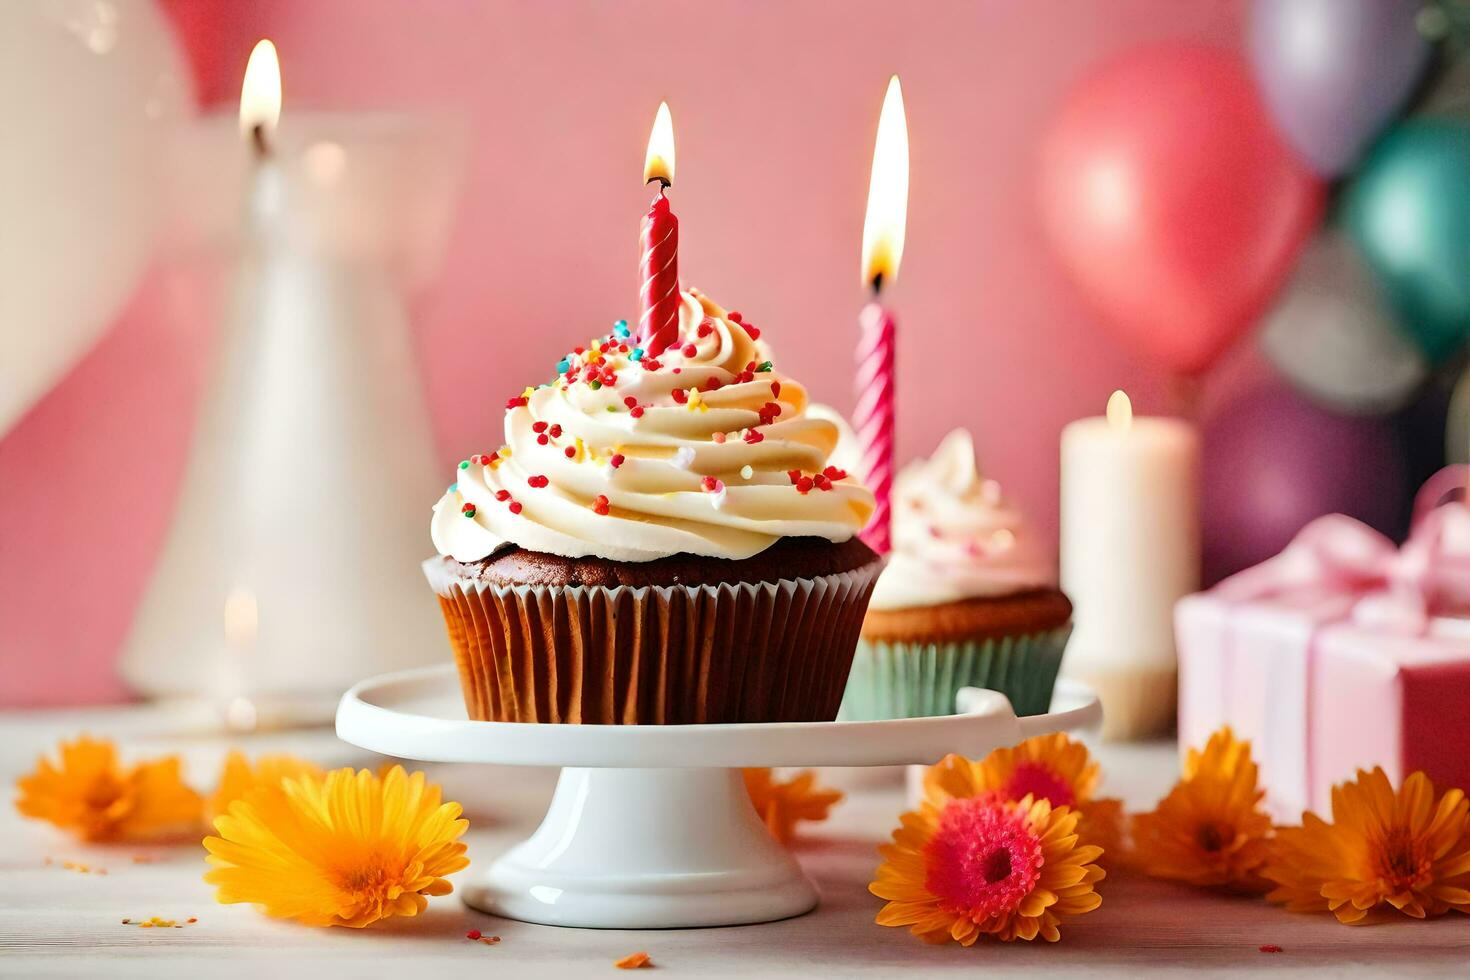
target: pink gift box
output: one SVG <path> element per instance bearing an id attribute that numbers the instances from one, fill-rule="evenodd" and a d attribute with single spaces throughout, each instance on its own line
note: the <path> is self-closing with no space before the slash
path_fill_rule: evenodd
<path id="1" fill-rule="evenodd" d="M 1310 524 L 1282 554 L 1177 604 L 1176 627 L 1180 665 L 1179 738 L 1181 748 L 1202 746 L 1213 731 L 1225 724 L 1253 743 L 1270 812 L 1280 822 L 1297 822 L 1305 809 L 1328 815 L 1333 784 L 1352 778 L 1357 769 L 1382 766 L 1394 783 L 1422 768 L 1438 786 L 1470 787 L 1470 617 L 1470 510 L 1456 503 L 1430 512 L 1402 549 L 1360 523 L 1336 514 Z"/>

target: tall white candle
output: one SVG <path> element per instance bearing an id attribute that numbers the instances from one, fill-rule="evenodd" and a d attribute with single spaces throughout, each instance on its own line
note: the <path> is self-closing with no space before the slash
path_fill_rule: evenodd
<path id="1" fill-rule="evenodd" d="M 1064 673 L 1094 685 L 1102 696 L 1105 714 L 1104 733 L 1107 737 L 1137 738 L 1169 730 L 1176 705 L 1177 666 L 1173 628 L 1174 602 L 1198 588 L 1200 559 L 1198 504 L 1198 437 L 1193 427 L 1180 419 L 1133 416 L 1127 396 L 1118 390 L 1109 401 L 1107 416 L 1082 419 L 1065 426 L 1061 443 L 1061 585 L 1074 604 L 1074 629 L 1063 666 Z"/>

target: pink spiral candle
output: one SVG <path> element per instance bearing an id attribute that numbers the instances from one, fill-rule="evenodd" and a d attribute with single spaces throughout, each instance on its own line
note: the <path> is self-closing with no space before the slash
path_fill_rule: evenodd
<path id="1" fill-rule="evenodd" d="M 876 505 L 873 515 L 862 536 L 864 541 L 881 555 L 890 551 L 891 499 L 894 474 L 896 324 L 890 313 L 874 300 L 861 310 L 856 377 L 857 400 L 853 421 L 862 452 L 862 463 L 867 486 L 875 495 Z"/>
<path id="2" fill-rule="evenodd" d="M 646 356 L 655 357 L 678 340 L 679 291 L 677 258 L 678 244 L 678 221 L 671 208 L 662 187 L 642 223 L 640 234 L 640 316 L 636 337 Z"/>

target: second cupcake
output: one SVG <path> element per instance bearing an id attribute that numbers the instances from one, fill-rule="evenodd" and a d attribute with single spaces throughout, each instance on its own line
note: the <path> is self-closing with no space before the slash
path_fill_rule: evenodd
<path id="1" fill-rule="evenodd" d="M 957 428 L 944 438 L 930 458 L 912 463 L 901 472 L 895 484 L 892 532 L 893 550 L 874 592 L 840 714 L 850 721 L 952 714 L 958 689 L 968 686 L 995 689 L 1007 695 L 1020 716 L 1047 711 L 1070 628 L 1071 604 L 1056 587 L 1054 568 L 1041 543 L 994 481 L 979 476 L 970 434 Z"/>

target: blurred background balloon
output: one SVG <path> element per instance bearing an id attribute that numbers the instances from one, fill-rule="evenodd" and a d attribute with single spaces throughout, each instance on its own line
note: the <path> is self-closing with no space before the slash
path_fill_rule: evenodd
<path id="1" fill-rule="evenodd" d="M 148 0 L 54 0 L 0 3 L 0 116 L 5 119 L 4 152 L 0 152 L 0 407 L 1 435 L 91 346 L 134 289 L 152 255 L 151 247 L 162 222 L 162 177 L 170 133 L 193 103 L 187 70 L 163 14 Z"/>
<path id="2" fill-rule="evenodd" d="M 1250 12 L 1248 47 L 1264 99 L 1289 144 L 1322 176 L 1337 176 L 1353 164 L 1381 127 L 1407 99 L 1429 59 L 1430 47 L 1416 28 L 1416 17 L 1423 6 L 1422 0 L 1255 0 Z"/>
<path id="3" fill-rule="evenodd" d="M 1410 119 L 1389 132 L 1375 147 L 1345 191 L 1343 221 L 1369 263 L 1406 334 L 1436 365 L 1462 347 L 1470 332 L 1470 126 L 1459 120 L 1435 117 Z"/>
<path id="4" fill-rule="evenodd" d="M 1297 389 L 1329 408 L 1352 413 L 1383 413 L 1402 407 L 1415 393 L 1427 375 L 1428 364 L 1416 346 L 1399 332 L 1368 269 L 1346 236 L 1337 229 L 1327 229 L 1307 246 L 1284 293 L 1265 319 L 1258 343 L 1274 367 Z"/>
<path id="5" fill-rule="evenodd" d="M 1176 372 L 1200 373 L 1256 319 L 1289 273 L 1297 252 L 1320 216 L 1323 184 L 1284 143 L 1267 117 L 1244 61 L 1233 53 L 1198 44 L 1168 44 L 1137 50 L 1113 61 L 1072 88 L 1043 141 L 1039 188 L 1044 225 L 1052 242 L 1082 290 L 1110 326 L 1136 352 Z"/>
<path id="6" fill-rule="evenodd" d="M 1381 418 L 1344 416 L 1324 410 L 1278 383 L 1265 383 L 1245 391 L 1213 413 L 1203 424 L 1203 549 L 1205 582 L 1210 583 L 1276 554 L 1307 521 L 1324 514 L 1340 511 L 1393 535 L 1401 532 L 1410 491 L 1404 458 L 1393 422 Z"/>

